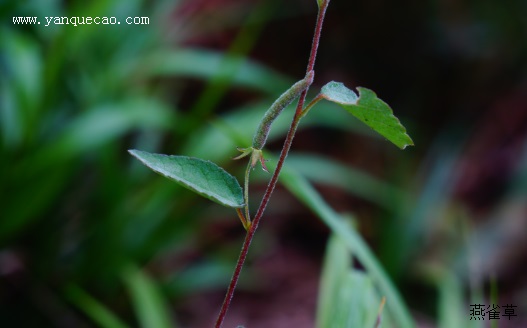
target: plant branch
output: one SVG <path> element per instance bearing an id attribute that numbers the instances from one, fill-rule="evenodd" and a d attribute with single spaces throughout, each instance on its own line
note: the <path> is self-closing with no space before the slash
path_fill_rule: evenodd
<path id="1" fill-rule="evenodd" d="M 321 97 L 323 96 L 319 94 L 319 95 L 311 100 L 302 111 L 300 117 L 303 118 L 308 113 L 311 108 L 321 100 L 325 98 Z"/>
<path id="2" fill-rule="evenodd" d="M 245 217 L 248 225 L 252 221 L 250 220 L 249 199 L 249 190 L 248 192 L 249 186 L 249 181 L 250 171 L 252 168 L 252 162 L 253 161 L 249 160 L 247 166 L 245 174 L 244 191 L 245 212 Z M 246 227 L 245 225 L 246 231 L 248 226 L 246 225 Z"/>
<path id="3" fill-rule="evenodd" d="M 302 111 L 307 94 L 308 88 L 306 88 L 300 96 L 292 122 L 284 143 L 276 168 L 266 190 L 259 207 L 247 233 L 230 283 L 223 303 L 215 325 L 216 328 L 220 328 L 226 315 L 228 308 L 230 304 L 243 266 L 248 253 L 249 248 L 257 228 L 272 194 L 274 190 L 286 157 L 291 147 L 294 136 L 302 115 Z M 325 0 L 319 9 L 310 55 L 306 71 L 307 73 L 313 70 L 321 34 L 322 26 L 329 0 Z"/>

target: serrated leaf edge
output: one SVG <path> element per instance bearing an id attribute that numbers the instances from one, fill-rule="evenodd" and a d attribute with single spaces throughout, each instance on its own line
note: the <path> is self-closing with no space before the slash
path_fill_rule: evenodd
<path id="1" fill-rule="evenodd" d="M 363 94 L 369 92 L 373 95 L 373 97 L 382 103 L 388 108 L 389 112 L 389 116 L 395 120 L 397 124 L 396 126 L 402 134 L 405 140 L 405 144 L 401 145 L 402 146 L 397 145 L 400 149 L 404 150 L 408 146 L 414 146 L 414 142 L 408 134 L 406 129 L 400 121 L 394 114 L 392 108 L 388 104 L 378 97 L 376 93 L 372 90 L 364 87 L 357 87 L 358 92 L 359 96 L 355 104 L 351 105 L 358 107 L 367 108 L 363 105 L 361 105 L 361 102 Z M 377 122 L 385 126 L 390 126 L 381 122 Z M 392 143 L 394 142 L 388 139 Z M 376 132 L 380 134 L 377 130 Z M 374 130 L 376 129 L 371 128 Z"/>
<path id="2" fill-rule="evenodd" d="M 400 121 L 393 113 L 393 111 L 389 105 L 377 96 L 377 95 L 373 90 L 363 87 L 357 87 L 358 97 L 352 102 L 341 101 L 340 99 L 336 99 L 331 97 L 326 93 L 323 92 L 325 88 L 333 84 L 337 85 L 344 88 L 350 92 L 356 95 L 354 91 L 346 87 L 342 82 L 331 81 L 322 87 L 320 95 L 323 98 L 329 101 L 345 106 L 352 106 L 364 108 L 368 108 L 361 104 L 361 100 L 363 100 L 363 95 L 369 91 L 373 97 L 385 105 L 389 110 L 389 116 L 397 122 L 397 126 L 402 133 L 405 144 L 398 145 L 368 124 L 362 120 L 368 121 L 364 117 L 360 120 L 373 130 L 375 131 L 387 139 L 399 148 L 404 150 L 408 146 L 413 146 L 414 142 L 408 134 L 406 128 L 402 125 Z M 354 116 L 358 118 L 356 114 L 344 107 L 348 111 Z M 380 122 L 376 122 L 385 126 L 389 126 L 387 124 Z"/>
<path id="3" fill-rule="evenodd" d="M 146 166 L 155 172 L 171 180 L 175 181 L 180 184 L 194 192 L 204 197 L 222 205 L 233 208 L 241 208 L 246 204 L 236 204 L 231 201 L 226 199 L 222 196 L 212 192 L 209 194 L 202 192 L 195 184 L 183 179 L 179 179 L 175 177 L 169 175 L 161 170 L 154 168 L 151 166 L 136 153 L 143 151 L 132 149 L 127 151 L 140 161 Z M 154 153 L 145 152 L 150 154 L 158 155 L 168 157 L 174 157 L 187 158 L 199 161 L 206 162 L 215 166 L 235 181 L 240 190 L 240 193 L 244 194 L 243 193 L 242 189 L 235 177 L 213 162 L 193 157 L 177 155 L 168 155 L 164 154 Z"/>

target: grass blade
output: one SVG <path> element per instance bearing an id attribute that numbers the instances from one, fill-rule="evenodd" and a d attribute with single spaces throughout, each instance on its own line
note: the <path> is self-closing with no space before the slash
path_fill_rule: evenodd
<path id="1" fill-rule="evenodd" d="M 291 192 L 303 203 L 315 213 L 337 235 L 342 239 L 353 253 L 366 269 L 380 289 L 382 294 L 386 296 L 388 310 L 393 314 L 393 318 L 399 327 L 410 328 L 416 326 L 405 304 L 397 290 L 372 252 L 358 233 L 345 224 L 340 215 L 333 210 L 304 178 L 288 169 L 284 168 L 280 177 L 282 182 L 287 188 Z"/>
<path id="2" fill-rule="evenodd" d="M 65 291 L 66 297 L 90 318 L 100 327 L 105 328 L 127 328 L 128 326 L 124 323 L 113 313 L 106 307 L 78 286 L 74 284 L 67 286 Z"/>
<path id="3" fill-rule="evenodd" d="M 320 328 L 333 327 L 369 327 L 380 326 L 380 318 L 382 305 L 380 310 L 378 306 L 381 302 L 371 277 L 367 273 L 353 268 L 351 259 L 352 255 L 349 248 L 339 236 L 332 234 L 328 242 L 321 280 L 317 313 L 316 327 Z"/>
<path id="4" fill-rule="evenodd" d="M 335 297 L 341 287 L 342 281 L 346 273 L 351 267 L 351 254 L 344 243 L 338 237 L 333 234 L 330 238 L 327 244 L 320 284 L 318 302 L 316 327 L 321 328 L 330 327 L 330 323 L 333 319 L 337 306 L 337 298 Z"/>
<path id="5" fill-rule="evenodd" d="M 466 307 L 463 300 L 463 290 L 462 285 L 458 278 L 453 273 L 447 273 L 443 279 L 439 283 L 439 298 L 438 321 L 439 319 L 438 328 L 462 328 L 466 326 L 467 312 L 462 312 Z"/>
<path id="6" fill-rule="evenodd" d="M 146 328 L 169 328 L 173 327 L 171 321 L 168 309 L 161 295 L 157 289 L 154 281 L 142 271 L 134 266 L 130 266 L 124 270 L 123 275 L 124 281 L 132 298 L 133 304 L 141 327 Z"/>

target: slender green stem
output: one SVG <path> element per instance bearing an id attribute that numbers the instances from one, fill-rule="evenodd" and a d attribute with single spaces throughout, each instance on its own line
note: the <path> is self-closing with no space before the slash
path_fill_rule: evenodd
<path id="1" fill-rule="evenodd" d="M 245 218 L 244 214 L 240 208 L 235 208 L 236 212 L 243 226 L 247 231 L 248 229 L 248 223 L 246 219 Z"/>
<path id="2" fill-rule="evenodd" d="M 302 93 L 296 108 L 295 114 L 290 127 L 275 170 L 260 204 L 260 205 L 247 233 L 230 283 L 223 303 L 216 321 L 215 327 L 220 328 L 225 318 L 228 308 L 230 304 L 242 269 L 249 250 L 250 245 L 262 216 L 273 192 L 277 182 L 286 157 L 291 147 L 294 136 L 302 115 L 302 111 L 307 93 L 307 88 Z M 307 73 L 313 70 L 321 34 L 322 27 L 329 0 L 326 0 L 320 5 L 309 59 L 306 72 Z"/>
<path id="3" fill-rule="evenodd" d="M 313 106 L 321 100 L 323 99 L 322 95 L 319 94 L 318 96 L 311 100 L 311 101 L 302 111 L 300 117 L 303 118 L 309 111 Z"/>
<path id="4" fill-rule="evenodd" d="M 246 228 L 246 231 L 250 225 L 251 221 L 250 219 L 249 200 L 249 178 L 252 167 L 251 159 L 249 159 L 246 170 L 245 175 L 244 188 L 244 192 L 245 212 L 245 216 L 247 224 L 245 228 Z"/>

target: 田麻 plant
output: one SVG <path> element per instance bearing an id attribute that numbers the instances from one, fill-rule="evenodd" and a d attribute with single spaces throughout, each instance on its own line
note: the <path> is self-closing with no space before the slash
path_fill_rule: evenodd
<path id="1" fill-rule="evenodd" d="M 248 158 L 243 189 L 235 178 L 214 163 L 200 159 L 183 156 L 171 156 L 160 154 L 155 154 L 137 150 L 130 150 L 130 153 L 151 169 L 179 183 L 183 186 L 219 204 L 235 209 L 244 227 L 247 231 L 243 246 L 216 323 L 216 327 L 221 327 L 230 303 L 251 243 L 277 182 L 285 160 L 290 150 L 295 133 L 300 122 L 318 102 L 324 99 L 338 104 L 354 116 L 397 146 L 402 149 L 413 144 L 405 129 L 394 115 L 390 107 L 376 96 L 374 92 L 365 88 L 357 88 L 358 94 L 338 82 L 330 82 L 323 86 L 318 94 L 306 106 L 306 96 L 315 76 L 314 66 L 323 23 L 329 0 L 317 0 L 318 12 L 314 35 L 305 77 L 286 91 L 275 101 L 264 115 L 255 133 L 251 147 L 237 149 L 243 153 L 234 159 Z M 249 210 L 249 178 L 251 170 L 259 163 L 267 171 L 263 151 L 272 124 L 285 108 L 298 98 L 295 112 L 275 169 L 259 206 L 252 219 Z"/>

